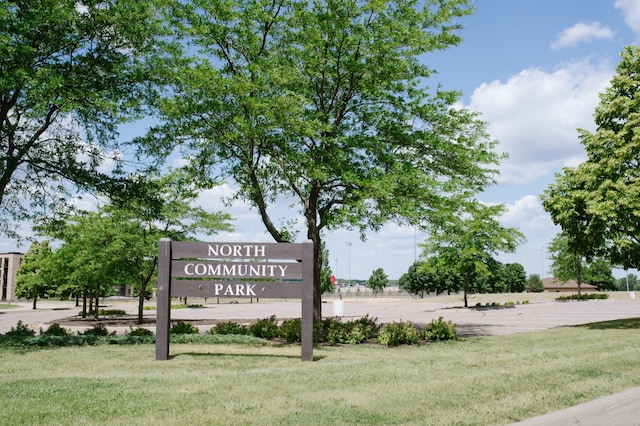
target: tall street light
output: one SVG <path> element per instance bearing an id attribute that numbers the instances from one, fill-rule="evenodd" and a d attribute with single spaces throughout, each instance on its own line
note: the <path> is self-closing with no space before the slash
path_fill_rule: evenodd
<path id="1" fill-rule="evenodd" d="M 351 254 L 350 256 L 351 251 L 351 247 L 353 244 L 353 242 L 347 242 L 345 243 L 348 248 L 348 282 L 349 288 L 348 286 L 349 290 L 351 286 Z"/>

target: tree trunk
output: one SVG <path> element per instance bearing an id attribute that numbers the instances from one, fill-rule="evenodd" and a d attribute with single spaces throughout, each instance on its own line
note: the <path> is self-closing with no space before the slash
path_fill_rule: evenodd
<path id="1" fill-rule="evenodd" d="M 144 297 L 146 290 L 146 285 L 145 287 L 141 287 L 138 297 L 138 314 L 137 323 L 142 325 L 143 321 L 144 301 Z"/>
<path id="2" fill-rule="evenodd" d="M 99 286 L 96 290 L 95 297 L 95 319 L 98 320 L 99 318 Z"/>
<path id="3" fill-rule="evenodd" d="M 86 318 L 87 314 L 87 292 L 86 288 L 84 289 L 83 290 L 83 299 L 82 314 L 82 318 Z"/>
<path id="4" fill-rule="evenodd" d="M 37 298 L 37 296 L 34 296 L 33 300 L 33 304 L 32 309 L 35 310 L 36 310 Z"/>
<path id="5" fill-rule="evenodd" d="M 463 285 L 464 303 L 464 307 L 467 308 L 468 306 L 467 289 L 468 291 L 468 281 L 466 277 L 463 281 Z"/>

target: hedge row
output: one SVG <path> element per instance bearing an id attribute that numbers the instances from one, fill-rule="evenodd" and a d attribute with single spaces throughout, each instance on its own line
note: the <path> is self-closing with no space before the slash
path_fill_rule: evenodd
<path id="1" fill-rule="evenodd" d="M 421 328 L 409 322 L 395 322 L 382 326 L 377 325 L 376 319 L 366 316 L 356 320 L 343 322 L 336 318 L 325 319 L 320 325 L 314 325 L 313 336 L 314 342 L 332 345 L 347 344 L 378 343 L 387 346 L 422 343 L 428 341 L 458 339 L 455 325 L 440 318 Z M 263 344 L 270 340 L 283 340 L 288 343 L 299 343 L 301 339 L 301 319 L 284 320 L 280 323 L 274 315 L 268 318 L 258 320 L 250 325 L 239 324 L 232 322 L 223 322 L 214 326 L 206 333 L 201 334 L 198 329 L 189 322 L 180 321 L 172 325 L 170 331 L 170 338 L 172 343 L 230 343 Z M 74 346 L 108 344 L 147 344 L 155 342 L 155 335 L 149 330 L 139 327 L 121 335 L 109 331 L 101 323 L 86 331 L 75 334 L 57 324 L 53 324 L 46 330 L 38 334 L 20 322 L 4 335 L 0 335 L 0 346 Z"/>

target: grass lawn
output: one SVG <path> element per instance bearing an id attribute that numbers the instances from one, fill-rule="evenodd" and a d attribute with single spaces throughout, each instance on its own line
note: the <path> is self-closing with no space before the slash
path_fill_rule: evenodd
<path id="1" fill-rule="evenodd" d="M 577 404 L 639 385 L 640 319 L 634 319 L 502 336 L 484 337 L 451 342 L 390 348 L 379 346 L 315 347 L 315 362 L 300 362 L 300 346 L 200 345 L 172 344 L 170 361 L 154 361 L 154 345 L 75 347 L 40 349 L 0 348 L 0 425 L 156 425 L 325 425 L 329 424 L 466 425 L 506 424 Z"/>

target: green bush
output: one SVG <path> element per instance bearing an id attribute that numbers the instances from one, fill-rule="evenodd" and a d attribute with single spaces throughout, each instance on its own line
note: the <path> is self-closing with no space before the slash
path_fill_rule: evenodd
<path id="1" fill-rule="evenodd" d="M 605 293 L 588 293 L 586 294 L 574 294 L 565 296 L 561 296 L 556 298 L 557 301 L 584 300 L 599 300 L 606 299 L 610 296 Z"/>
<path id="2" fill-rule="evenodd" d="M 16 326 L 11 328 L 5 335 L 9 337 L 30 337 L 35 336 L 35 331 L 31 329 L 27 326 L 20 320 L 19 320 Z"/>
<path id="3" fill-rule="evenodd" d="M 83 333 L 78 333 L 87 336 L 94 336 L 98 337 L 103 336 L 108 336 L 109 334 L 107 328 L 102 324 L 98 324 L 93 327 L 84 331 Z M 111 334 L 115 335 L 115 331 Z"/>
<path id="4" fill-rule="evenodd" d="M 210 334 L 229 335 L 245 335 L 249 334 L 249 329 L 246 325 L 238 324 L 230 321 L 228 322 L 222 322 L 215 325 L 211 328 L 209 332 Z"/>
<path id="5" fill-rule="evenodd" d="M 51 325 L 50 325 L 46 331 L 42 332 L 41 330 L 40 335 L 52 336 L 67 336 L 71 334 L 67 329 L 62 327 L 59 324 L 55 323 Z"/>
<path id="6" fill-rule="evenodd" d="M 130 328 L 130 331 L 125 335 L 130 336 L 154 336 L 154 334 L 151 330 L 139 327 L 135 329 Z"/>
<path id="7" fill-rule="evenodd" d="M 417 344 L 420 340 L 420 332 L 412 323 L 400 321 L 401 322 L 393 322 L 382 328 L 378 335 L 378 342 L 385 346 L 395 346 L 403 344 Z"/>
<path id="8" fill-rule="evenodd" d="M 170 329 L 170 334 L 199 334 L 199 330 L 189 322 L 183 321 L 179 321 L 172 325 Z"/>
<path id="9" fill-rule="evenodd" d="M 356 344 L 363 343 L 370 339 L 375 338 L 378 330 L 376 319 L 367 316 L 350 322 L 342 322 L 336 318 L 327 319 L 323 321 L 323 326 L 319 338 L 320 340 L 330 344 Z"/>
<path id="10" fill-rule="evenodd" d="M 249 326 L 249 334 L 255 337 L 259 338 L 268 339 L 272 339 L 280 336 L 280 332 L 275 314 L 270 317 L 258 320 Z"/>
<path id="11" fill-rule="evenodd" d="M 438 320 L 432 320 L 431 324 L 427 325 L 423 330 L 424 339 L 427 340 L 437 341 L 440 340 L 453 340 L 457 339 L 457 332 L 455 324 L 454 324 L 449 321 L 444 321 L 442 317 L 439 317 Z"/>
<path id="12" fill-rule="evenodd" d="M 288 343 L 296 343 L 302 341 L 302 332 L 301 319 L 292 319 L 283 321 L 280 327 L 280 336 Z"/>
<path id="13" fill-rule="evenodd" d="M 119 316 L 126 315 L 126 311 L 119 309 L 113 309 L 109 310 L 101 309 L 98 312 L 99 316 Z"/>

